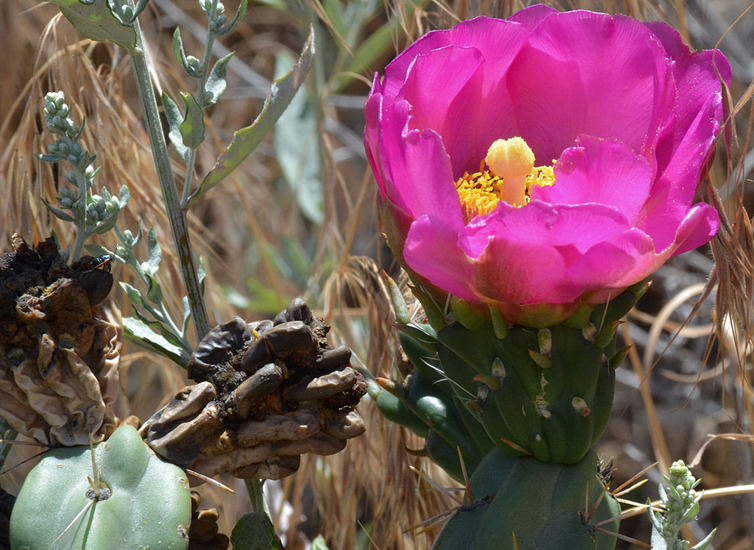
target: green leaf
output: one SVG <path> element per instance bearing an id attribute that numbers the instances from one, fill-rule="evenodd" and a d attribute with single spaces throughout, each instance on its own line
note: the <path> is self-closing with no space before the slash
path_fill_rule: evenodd
<path id="1" fill-rule="evenodd" d="M 231 541 L 233 546 L 233 550 L 283 550 L 283 546 L 280 540 L 275 533 L 274 527 L 268 516 L 262 512 L 252 512 L 241 517 L 233 529 L 231 536 Z"/>
<path id="2" fill-rule="evenodd" d="M 93 234 L 103 234 L 109 232 L 115 225 L 117 221 L 118 216 L 116 211 L 105 221 L 98 224 L 95 229 Z"/>
<path id="3" fill-rule="evenodd" d="M 170 327 L 166 326 L 163 321 L 155 318 L 150 318 L 139 309 L 133 306 L 132 311 L 137 319 L 142 322 L 148 327 L 156 333 L 167 340 L 171 344 L 185 350 L 190 354 L 192 350 L 189 347 L 181 338 L 181 336 L 173 332 Z M 150 314 L 154 315 L 155 311 L 147 305 L 145 308 Z"/>
<path id="4" fill-rule="evenodd" d="M 179 127 L 183 120 L 183 115 L 175 102 L 164 92 L 162 95 L 162 101 L 167 120 L 170 128 L 168 136 L 180 157 L 186 162 L 191 149 L 185 145 Z"/>
<path id="5" fill-rule="evenodd" d="M 147 297 L 152 303 L 157 304 L 161 304 L 163 300 L 163 294 L 161 290 L 161 286 L 158 280 L 152 275 L 147 273 L 147 281 L 148 288 L 147 293 Z"/>
<path id="6" fill-rule="evenodd" d="M 119 284 L 124 291 L 131 302 L 133 304 L 137 306 L 144 306 L 143 298 L 140 291 L 131 285 L 124 282 L 120 282 Z"/>
<path id="7" fill-rule="evenodd" d="M 247 12 L 248 4 L 247 0 L 242 0 L 235 15 L 233 19 L 230 23 L 219 29 L 215 32 L 215 36 L 221 36 L 226 34 L 233 30 L 238 24 L 244 20 Z"/>
<path id="8" fill-rule="evenodd" d="M 333 31 L 340 37 L 344 37 L 348 30 L 350 25 L 345 22 L 344 17 L 345 6 L 338 0 L 323 0 L 322 5 L 327 18 L 328 24 L 332 26 Z"/>
<path id="9" fill-rule="evenodd" d="M 196 201 L 230 174 L 257 146 L 268 133 L 286 108 L 301 85 L 310 65 L 314 50 L 313 30 L 312 30 L 296 65 L 283 77 L 274 82 L 266 99 L 262 110 L 252 125 L 236 131 L 230 144 L 218 159 L 216 165 L 206 176 L 198 188 L 190 197 L 187 206 L 192 206 Z"/>
<path id="10" fill-rule="evenodd" d="M 63 220 L 69 222 L 75 222 L 77 221 L 74 217 L 62 210 L 52 206 L 47 200 L 43 198 L 42 200 L 45 205 L 54 215 Z"/>
<path id="11" fill-rule="evenodd" d="M 142 267 L 144 268 L 145 272 L 152 276 L 156 274 L 160 267 L 162 253 L 157 236 L 156 230 L 152 226 L 147 235 L 147 245 L 149 257 L 146 263 Z"/>
<path id="12" fill-rule="evenodd" d="M 173 33 L 172 48 L 175 58 L 183 67 L 187 74 L 194 78 L 201 78 L 202 73 L 191 66 L 185 52 L 179 27 Z"/>
<path id="13" fill-rule="evenodd" d="M 182 298 L 183 311 L 183 315 L 181 327 L 181 331 L 184 336 L 187 330 L 188 321 L 191 315 L 191 311 L 187 295 Z"/>
<path id="14" fill-rule="evenodd" d="M 324 538 L 320 535 L 315 538 L 311 543 L 311 550 L 330 550 Z"/>
<path id="15" fill-rule="evenodd" d="M 106 0 L 95 0 L 90 3 L 83 3 L 78 0 L 45 0 L 58 5 L 62 13 L 81 34 L 90 39 L 97 41 L 110 41 L 131 51 L 136 45 L 136 35 L 132 26 L 123 25 L 112 12 Z"/>
<path id="16" fill-rule="evenodd" d="M 324 204 L 321 177 L 321 160 L 317 114 L 317 106 L 311 101 L 304 88 L 300 88 L 294 96 L 289 105 L 278 121 L 274 131 L 274 142 L 277 160 L 282 169 L 284 177 L 295 197 L 299 208 L 304 216 L 313 223 L 320 225 L 324 219 Z M 290 66 L 292 59 L 285 52 L 276 57 L 276 72 L 281 72 L 281 67 Z"/>
<path id="17" fill-rule="evenodd" d="M 130 192 L 127 185 L 123 184 L 120 189 L 119 198 L 121 210 L 123 210 L 128 203 L 130 199 Z"/>
<path id="18" fill-rule="evenodd" d="M 233 54 L 233 51 L 216 62 L 209 75 L 205 87 L 205 92 L 202 101 L 203 107 L 205 108 L 215 104 L 226 88 L 226 78 L 227 66 Z"/>
<path id="19" fill-rule="evenodd" d="M 190 356 L 189 352 L 178 346 L 171 344 L 167 339 L 151 330 L 148 325 L 139 319 L 132 317 L 127 317 L 122 319 L 124 331 L 126 339 L 144 348 L 169 358 L 176 363 L 184 368 L 187 366 Z"/>
<path id="20" fill-rule="evenodd" d="M 184 120 L 179 126 L 179 131 L 182 137 L 183 144 L 191 149 L 197 149 L 205 139 L 204 112 L 197 102 L 193 95 L 181 92 L 181 96 L 186 104 L 186 114 Z"/>
<path id="21" fill-rule="evenodd" d="M 54 163 L 59 162 L 65 159 L 66 157 L 55 154 L 39 154 L 41 155 L 37 155 L 37 156 L 41 161 L 46 162 Z"/>
<path id="22" fill-rule="evenodd" d="M 350 74 L 368 74 L 371 68 L 376 62 L 394 49 L 394 37 L 400 30 L 400 23 L 397 17 L 391 17 L 389 21 L 374 31 L 358 46 L 340 73 L 345 76 L 338 79 L 333 87 L 332 92 L 337 93 L 342 92 L 354 79 Z M 415 11 L 427 4 L 429 0 L 409 0 L 402 5 L 407 20 L 411 19 Z"/>

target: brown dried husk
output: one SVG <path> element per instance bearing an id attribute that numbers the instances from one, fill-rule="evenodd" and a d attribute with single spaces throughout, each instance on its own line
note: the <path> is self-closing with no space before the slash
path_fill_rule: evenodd
<path id="1" fill-rule="evenodd" d="M 113 280 L 108 272 L 93 268 L 92 258 L 84 258 L 70 267 L 63 262 L 51 238 L 30 248 L 19 236 L 14 236 L 14 251 L 0 256 L 0 415 L 18 432 L 48 446 L 88 445 L 91 436 L 97 439 L 108 436 L 117 426 L 112 406 L 118 391 L 118 368 L 123 337 L 118 310 L 112 306 L 96 306 L 108 293 Z"/>

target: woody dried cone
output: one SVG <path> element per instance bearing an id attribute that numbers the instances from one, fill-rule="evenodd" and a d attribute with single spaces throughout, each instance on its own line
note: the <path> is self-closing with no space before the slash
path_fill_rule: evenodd
<path id="1" fill-rule="evenodd" d="M 170 461 L 207 475 L 228 472 L 237 477 L 277 479 L 294 473 L 298 469 L 301 453 L 328 455 L 341 451 L 348 440 L 364 432 L 364 423 L 355 408 L 367 389 L 363 379 L 350 365 L 350 350 L 344 346 L 333 348 L 327 344 L 326 337 L 329 327 L 313 314 L 302 300 L 296 299 L 272 321 L 268 320 L 248 324 L 239 318 L 214 328 L 199 344 L 188 365 L 188 375 L 199 384 L 185 388 L 165 407 L 148 420 L 141 430 L 142 435 L 156 452 Z"/>

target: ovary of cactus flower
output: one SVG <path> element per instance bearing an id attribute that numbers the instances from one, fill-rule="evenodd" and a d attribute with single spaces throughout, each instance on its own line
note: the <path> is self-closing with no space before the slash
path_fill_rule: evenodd
<path id="1" fill-rule="evenodd" d="M 346 445 L 347 440 L 364 433 L 364 424 L 355 407 L 367 389 L 363 379 L 350 365 L 350 350 L 344 347 L 331 348 L 326 341 L 327 327 L 322 320 L 315 317 L 303 301 L 296 300 L 273 320 L 248 324 L 239 318 L 214 328 L 197 346 L 188 365 L 189 377 L 200 383 L 183 389 L 171 402 L 145 422 L 140 430 L 150 446 L 159 454 L 173 462 L 207 475 L 227 472 L 237 477 L 278 479 L 293 473 L 298 469 L 301 453 L 328 455 L 341 451 Z"/>
<path id="2" fill-rule="evenodd" d="M 14 505 L 10 525 L 11 550 L 39 550 L 56 548 L 117 549 L 159 548 L 165 550 L 187 549 L 191 506 L 187 476 L 179 467 L 161 460 L 145 444 L 134 427 L 126 425 L 117 429 L 108 440 L 94 447 L 82 446 L 55 449 L 47 453 L 29 473 Z"/>
<path id="3" fill-rule="evenodd" d="M 706 177 L 724 115 L 721 80 L 729 85 L 732 71 L 720 51 L 691 52 L 677 32 L 665 24 L 581 10 L 562 12 L 537 4 L 504 20 L 481 17 L 421 37 L 389 63 L 381 80 L 376 76 L 365 107 L 365 147 L 378 184 L 382 227 L 392 252 L 418 285 L 442 305 L 449 297 L 498 311 L 508 322 L 538 327 L 551 325 L 571 316 L 581 304 L 598 305 L 650 275 L 669 258 L 710 241 L 720 222 L 714 207 L 694 201 L 698 183 Z"/>
<path id="4" fill-rule="evenodd" d="M 112 275 L 91 257 L 85 257 L 69 266 L 60 258 L 56 245 L 51 238 L 32 247 L 16 234 L 13 240 L 14 251 L 0 255 L 0 414 L 17 431 L 46 445 L 85 445 L 92 434 L 95 438 L 110 435 L 116 426 L 112 405 L 118 393 L 118 369 L 122 340 L 119 313 L 112 305 L 99 306 L 112 287 Z"/>

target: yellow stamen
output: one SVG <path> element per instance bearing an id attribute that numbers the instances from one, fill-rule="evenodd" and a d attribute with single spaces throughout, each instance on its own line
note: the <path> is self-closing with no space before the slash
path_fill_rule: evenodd
<path id="1" fill-rule="evenodd" d="M 508 140 L 498 140 L 492 144 L 484 161 L 481 162 L 479 172 L 471 174 L 467 172 L 455 182 L 463 210 L 466 223 L 478 215 L 483 215 L 493 211 L 501 200 L 517 207 L 523 206 L 530 201 L 531 190 L 534 185 L 543 186 L 553 185 L 555 181 L 553 166 L 534 167 L 534 154 L 522 138 L 515 137 Z"/>

